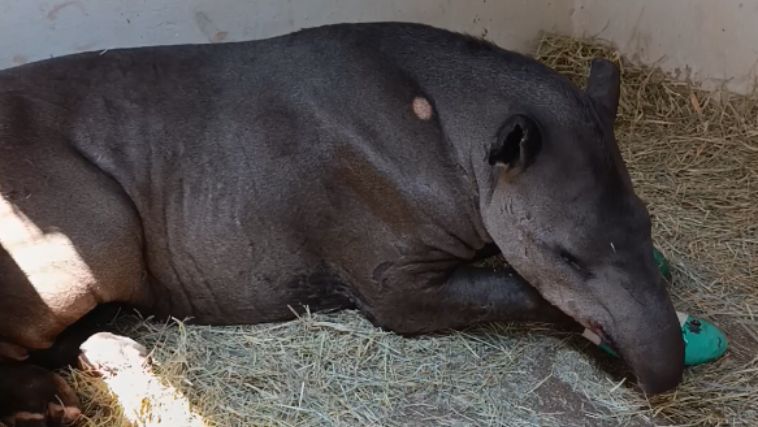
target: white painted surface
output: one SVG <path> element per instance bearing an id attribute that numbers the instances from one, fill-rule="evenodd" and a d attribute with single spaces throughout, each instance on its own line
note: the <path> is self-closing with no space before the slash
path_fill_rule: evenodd
<path id="1" fill-rule="evenodd" d="M 572 15 L 572 32 L 578 36 L 595 36 L 610 41 L 626 55 L 646 64 L 654 64 L 668 71 L 703 83 L 707 88 L 719 86 L 724 82 L 727 88 L 739 92 L 748 92 L 754 87 L 758 73 L 758 0 L 577 0 Z"/>
<path id="2" fill-rule="evenodd" d="M 680 71 L 712 87 L 725 80 L 730 89 L 744 92 L 752 88 L 758 74 L 758 0 L 417 0 L 43 0 L 0 0 L 0 68 L 73 52 L 131 46 L 247 40 L 268 37 L 307 27 L 331 23 L 392 20 L 422 22 L 486 37 L 504 47 L 529 52 L 542 30 L 582 36 L 599 36 L 617 45 L 624 53 L 645 63 L 658 65 L 669 71 Z"/>
<path id="3" fill-rule="evenodd" d="M 569 32 L 569 2 L 542 0 L 446 0 L 155 0 L 0 0 L 0 68 L 61 54 L 118 47 L 162 44 L 199 43 L 256 39 L 285 33 L 302 28 L 338 22 L 380 21 L 391 20 L 421 22 L 478 35 L 484 35 L 501 45 L 518 49 L 528 49 L 540 29 Z"/>

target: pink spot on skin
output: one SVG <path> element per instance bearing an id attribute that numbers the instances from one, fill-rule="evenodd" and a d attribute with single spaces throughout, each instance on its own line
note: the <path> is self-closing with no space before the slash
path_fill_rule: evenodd
<path id="1" fill-rule="evenodd" d="M 422 97 L 415 97 L 412 103 L 412 107 L 413 111 L 418 119 L 426 121 L 431 119 L 433 115 L 433 109 L 431 105 L 427 99 Z"/>

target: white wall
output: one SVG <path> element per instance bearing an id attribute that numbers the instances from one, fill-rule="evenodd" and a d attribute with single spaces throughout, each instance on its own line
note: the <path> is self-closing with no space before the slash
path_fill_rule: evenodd
<path id="1" fill-rule="evenodd" d="M 502 45 L 526 50 L 540 29 L 565 32 L 570 30 L 569 10 L 570 2 L 539 0 L 446 0 L 151 0 L 0 0 L 0 68 L 61 54 L 74 52 L 127 46 L 248 40 L 280 34 L 307 27 L 337 22 L 394 20 L 423 22 L 477 35 L 484 35 Z"/>
<path id="2" fill-rule="evenodd" d="M 748 92 L 754 87 L 758 73 L 758 0 L 577 0 L 571 17 L 573 34 L 579 36 L 596 36 L 613 42 L 625 55 L 647 64 L 654 64 L 673 73 L 680 73 L 682 77 L 689 77 L 711 88 L 726 83 L 726 87 L 736 92 Z"/>
<path id="3" fill-rule="evenodd" d="M 532 49 L 541 29 L 567 34 L 600 36 L 616 44 L 624 53 L 649 64 L 654 63 L 670 71 L 689 71 L 691 77 L 712 87 L 725 79 L 730 89 L 743 92 L 751 89 L 758 72 L 758 0 L 415 0 L 41 0 L 0 0 L 0 69 L 52 56 L 81 51 L 143 45 L 232 41 L 267 37 L 306 27 L 336 22 L 394 20 L 423 22 L 486 37 L 507 48 L 525 51 Z"/>

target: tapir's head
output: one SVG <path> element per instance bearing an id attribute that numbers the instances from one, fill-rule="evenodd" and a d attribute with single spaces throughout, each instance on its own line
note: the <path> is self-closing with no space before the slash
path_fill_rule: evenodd
<path id="1" fill-rule="evenodd" d="M 676 314 L 654 261 L 650 218 L 645 206 L 635 194 L 613 134 L 613 124 L 618 104 L 620 79 L 617 68 L 610 62 L 597 60 L 593 63 L 586 91 L 582 94 L 569 89 L 564 96 L 572 98 L 573 111 L 550 111 L 559 107 L 542 104 L 538 109 L 525 107 L 504 118 L 497 135 L 493 137 L 486 161 L 491 175 L 491 189 L 481 203 L 485 226 L 509 263 L 550 302 L 612 344 L 632 368 L 645 392 L 660 393 L 679 384 L 683 368 L 683 344 Z"/>

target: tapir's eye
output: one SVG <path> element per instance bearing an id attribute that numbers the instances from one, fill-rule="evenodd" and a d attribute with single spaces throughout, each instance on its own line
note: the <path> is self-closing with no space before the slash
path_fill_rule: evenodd
<path id="1" fill-rule="evenodd" d="M 588 274 L 587 270 L 577 258 L 572 254 L 563 248 L 559 248 L 558 250 L 560 258 L 575 270 L 580 273 L 584 275 Z"/>

